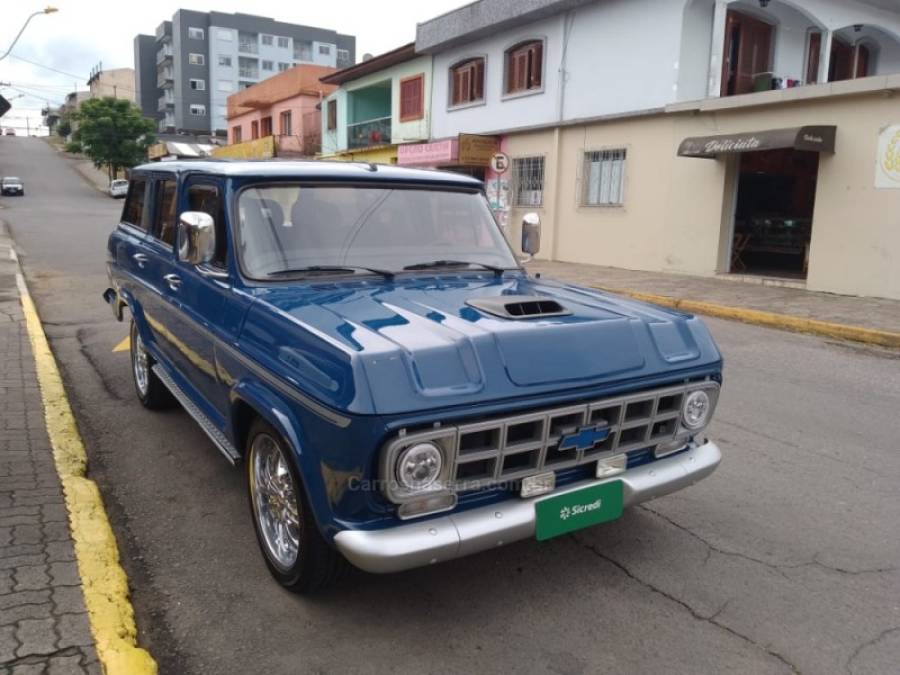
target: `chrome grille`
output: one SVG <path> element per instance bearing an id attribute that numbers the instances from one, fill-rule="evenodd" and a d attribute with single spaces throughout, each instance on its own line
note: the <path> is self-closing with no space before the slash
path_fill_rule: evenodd
<path id="1" fill-rule="evenodd" d="M 518 479 L 544 471 L 564 469 L 611 455 L 668 442 L 691 433 L 679 426 L 682 401 L 687 391 L 699 387 L 695 383 L 605 399 L 582 404 L 461 425 L 456 428 L 456 456 L 451 475 L 457 490 L 471 490 L 504 481 Z M 591 428 L 596 426 L 608 428 L 608 436 L 586 447 L 574 445 L 560 449 L 560 441 L 586 427 Z"/>

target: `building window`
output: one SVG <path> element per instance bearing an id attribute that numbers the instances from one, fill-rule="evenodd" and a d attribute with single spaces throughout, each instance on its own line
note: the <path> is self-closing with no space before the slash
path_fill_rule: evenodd
<path id="1" fill-rule="evenodd" d="M 206 116 L 206 106 L 203 104 L 190 104 L 190 114 L 196 116 Z"/>
<path id="2" fill-rule="evenodd" d="M 422 119 L 424 116 L 424 74 L 420 74 L 400 80 L 400 122 Z"/>
<path id="3" fill-rule="evenodd" d="M 290 110 L 281 112 L 279 117 L 280 129 L 280 134 L 284 136 L 288 136 L 292 135 L 292 115 Z"/>
<path id="4" fill-rule="evenodd" d="M 507 50 L 505 60 L 506 76 L 505 93 L 510 94 L 541 89 L 542 85 L 543 51 L 543 42 L 538 40 L 521 43 Z"/>
<path id="5" fill-rule="evenodd" d="M 259 138 L 259 121 L 255 120 L 251 122 L 251 140 L 255 140 Z"/>
<path id="6" fill-rule="evenodd" d="M 620 206 L 623 202 L 623 194 L 626 154 L 626 149 L 609 150 L 586 152 L 584 158 L 584 183 L 583 204 L 591 206 Z"/>
<path id="7" fill-rule="evenodd" d="M 262 70 L 268 71 L 272 71 L 273 69 L 273 62 L 270 60 L 262 60 L 261 65 Z"/>
<path id="8" fill-rule="evenodd" d="M 462 105 L 475 102 L 484 101 L 484 72 L 485 60 L 482 56 L 466 60 L 455 65 L 450 70 L 450 106 Z"/>
<path id="9" fill-rule="evenodd" d="M 290 45 L 288 37 L 279 36 L 277 39 L 277 46 L 280 48 L 289 48 Z"/>
<path id="10" fill-rule="evenodd" d="M 327 130 L 335 130 L 337 126 L 337 100 L 329 100 L 327 103 Z"/>
<path id="11" fill-rule="evenodd" d="M 272 35 L 262 34 L 261 39 L 262 45 L 267 46 L 272 46 L 274 39 Z"/>
<path id="12" fill-rule="evenodd" d="M 338 67 L 345 67 L 350 65 L 350 54 L 349 50 L 345 49 L 337 49 L 336 62 Z"/>
<path id="13" fill-rule="evenodd" d="M 145 209 L 145 199 L 147 187 L 147 181 L 142 178 L 136 178 L 131 180 L 121 219 L 122 221 L 140 229 L 147 230 L 148 226 L 147 209 Z"/>
<path id="14" fill-rule="evenodd" d="M 233 41 L 233 33 L 231 30 L 223 29 L 219 29 L 217 32 L 217 36 L 219 40 L 231 42 Z"/>
<path id="15" fill-rule="evenodd" d="M 205 39 L 205 32 L 203 28 L 189 27 L 188 30 L 188 36 L 190 39 L 203 40 Z"/>
<path id="16" fill-rule="evenodd" d="M 294 52 L 294 61 L 303 61 L 307 62 L 312 60 L 312 43 L 307 41 L 305 42 L 295 41 L 293 50 Z"/>
<path id="17" fill-rule="evenodd" d="M 238 143 L 242 142 L 242 128 L 241 124 L 236 126 L 232 127 L 231 131 L 232 133 L 232 143 Z"/>
<path id="18" fill-rule="evenodd" d="M 189 53 L 189 65 L 196 65 L 201 66 L 205 65 L 205 57 L 203 54 L 193 53 Z"/>
<path id="19" fill-rule="evenodd" d="M 291 63 L 279 62 L 278 65 L 278 70 L 279 72 L 283 72 L 291 68 Z"/>
<path id="20" fill-rule="evenodd" d="M 330 55 L 331 53 L 331 49 L 330 45 L 319 45 L 318 48 L 318 53 L 321 55 Z"/>
<path id="21" fill-rule="evenodd" d="M 254 33 L 239 32 L 238 37 L 239 44 L 238 49 L 241 52 L 251 53 L 254 54 L 258 53 L 258 35 Z"/>
<path id="22" fill-rule="evenodd" d="M 539 156 L 535 157 L 514 158 L 512 162 L 512 184 L 514 192 L 514 205 L 518 207 L 524 207 L 541 206 L 543 202 L 544 164 L 544 157 Z"/>
<path id="23" fill-rule="evenodd" d="M 272 135 L 272 120 L 271 116 L 269 116 L 261 119 L 260 132 L 263 137 Z"/>
<path id="24" fill-rule="evenodd" d="M 220 55 L 218 58 L 218 65 L 222 67 L 232 67 L 232 59 L 230 56 L 226 56 Z"/>
<path id="25" fill-rule="evenodd" d="M 217 90 L 220 92 L 231 92 L 234 90 L 234 86 L 233 81 L 229 80 L 218 80 L 217 85 Z"/>
<path id="26" fill-rule="evenodd" d="M 189 80 L 190 88 L 196 91 L 205 91 L 206 87 L 205 86 L 205 79 L 195 79 L 193 78 Z"/>

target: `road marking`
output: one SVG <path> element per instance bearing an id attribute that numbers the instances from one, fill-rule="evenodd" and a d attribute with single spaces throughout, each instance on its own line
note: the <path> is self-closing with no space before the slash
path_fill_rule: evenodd
<path id="1" fill-rule="evenodd" d="M 86 477 L 87 456 L 56 363 L 21 271 L 16 278 L 40 387 L 48 436 L 52 447 L 55 465 L 62 484 L 84 597 L 98 656 L 107 675 L 155 675 L 158 667 L 149 652 L 136 646 L 137 631 L 134 619 L 134 611 L 129 599 L 127 577 L 119 562 L 117 545 L 96 483 Z"/>
<path id="2" fill-rule="evenodd" d="M 113 347 L 112 352 L 119 352 L 130 351 L 130 336 L 126 336 L 123 340 Z"/>

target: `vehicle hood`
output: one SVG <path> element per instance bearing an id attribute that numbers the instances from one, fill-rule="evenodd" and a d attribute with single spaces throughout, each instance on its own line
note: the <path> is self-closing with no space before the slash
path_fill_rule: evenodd
<path id="1" fill-rule="evenodd" d="M 390 414 L 614 384 L 635 380 L 635 386 L 671 375 L 672 379 L 720 369 L 721 357 L 704 324 L 696 317 L 594 290 L 514 273 L 498 278 L 489 273 L 399 277 L 390 282 L 371 278 L 335 283 L 301 283 L 251 289 L 256 299 L 247 316 L 240 341 L 322 402 L 351 412 Z M 559 302 L 566 314 L 524 319 L 503 318 L 473 307 L 469 302 L 509 296 L 534 296 Z"/>

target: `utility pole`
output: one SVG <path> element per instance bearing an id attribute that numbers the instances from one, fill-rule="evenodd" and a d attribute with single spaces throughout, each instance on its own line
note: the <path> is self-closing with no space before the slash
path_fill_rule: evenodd
<path id="1" fill-rule="evenodd" d="M 29 116 L 26 115 L 25 119 L 26 121 L 26 136 L 30 136 L 30 120 Z"/>
<path id="2" fill-rule="evenodd" d="M 0 56 L 0 61 L 7 57 L 32 19 L 41 14 L 50 14 L 58 11 L 58 9 L 48 5 L 45 9 L 35 12 L 28 17 L 16 36 L 13 40 L 8 49 Z"/>

